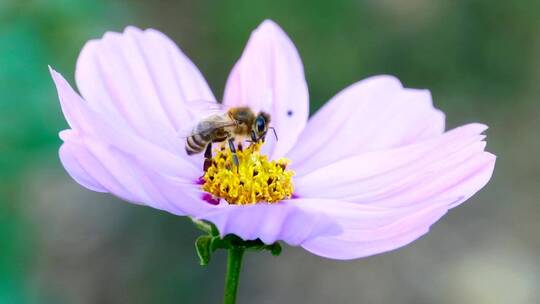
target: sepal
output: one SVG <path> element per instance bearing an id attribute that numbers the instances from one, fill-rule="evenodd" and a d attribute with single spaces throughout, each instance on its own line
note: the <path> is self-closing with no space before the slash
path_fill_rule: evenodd
<path id="1" fill-rule="evenodd" d="M 268 245 L 263 242 L 259 239 L 253 240 L 244 240 L 233 234 L 229 234 L 222 238 L 220 237 L 219 232 L 215 225 L 210 223 L 192 219 L 196 227 L 197 227 L 208 234 L 200 236 L 196 239 L 195 245 L 201 266 L 206 266 L 210 262 L 212 253 L 219 249 L 224 249 L 226 250 L 234 248 L 253 251 L 262 251 L 267 250 L 274 256 L 278 256 L 281 254 L 282 248 L 278 242 Z"/>
<path id="2" fill-rule="evenodd" d="M 205 266 L 209 264 L 211 257 L 211 245 L 213 237 L 208 235 L 204 235 L 197 238 L 195 244 L 197 254 L 199 258 L 200 264 L 201 266 Z"/>

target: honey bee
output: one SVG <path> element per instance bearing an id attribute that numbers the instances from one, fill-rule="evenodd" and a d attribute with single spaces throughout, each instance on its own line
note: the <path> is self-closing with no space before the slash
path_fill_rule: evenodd
<path id="1" fill-rule="evenodd" d="M 212 157 L 212 143 L 224 142 L 227 141 L 229 149 L 232 152 L 234 164 L 238 167 L 239 161 L 236 152 L 235 141 L 237 137 L 244 138 L 249 138 L 252 143 L 264 141 L 268 130 L 272 129 L 277 137 L 273 128 L 268 126 L 271 118 L 268 113 L 260 111 L 257 115 L 249 107 L 233 107 L 223 113 L 210 115 L 200 120 L 193 128 L 190 135 L 186 139 L 186 143 L 185 147 L 188 155 L 198 154 L 204 151 L 205 160 L 210 160 Z M 205 168 L 207 165 L 207 161 L 205 161 Z"/>

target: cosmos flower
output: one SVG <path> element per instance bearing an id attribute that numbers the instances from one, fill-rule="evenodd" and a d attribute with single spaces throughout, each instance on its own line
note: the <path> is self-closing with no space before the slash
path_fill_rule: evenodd
<path id="1" fill-rule="evenodd" d="M 77 61 L 75 77 L 80 96 L 60 74 L 51 69 L 64 115 L 71 128 L 60 133 L 63 142 L 59 154 L 63 165 L 72 178 L 90 190 L 110 193 L 124 200 L 180 215 L 208 221 L 216 225 L 221 235 L 234 234 L 246 240 L 259 239 L 268 245 L 280 240 L 294 246 L 300 246 L 317 255 L 337 259 L 353 259 L 392 250 L 410 243 L 421 236 L 450 209 L 467 200 L 490 180 L 496 157 L 486 151 L 483 133 L 487 127 L 476 122 L 445 132 L 445 114 L 433 107 L 430 91 L 404 88 L 397 78 L 390 76 L 375 76 L 355 83 L 341 91 L 308 120 L 309 106 L 308 90 L 300 57 L 294 45 L 278 25 L 266 20 L 253 32 L 241 57 L 232 70 L 226 84 L 223 103 L 231 107 L 244 106 L 269 113 L 279 139 L 268 135 L 263 145 L 252 145 L 239 152 L 240 164 L 237 170 L 231 169 L 231 155 L 228 149 L 216 150 L 212 167 L 204 172 L 202 155 L 188 156 L 178 130 L 193 122 L 195 111 L 189 105 L 198 100 L 217 101 L 200 71 L 172 41 L 160 32 L 129 27 L 122 33 L 107 32 L 102 39 L 89 41 L 83 48 Z"/>

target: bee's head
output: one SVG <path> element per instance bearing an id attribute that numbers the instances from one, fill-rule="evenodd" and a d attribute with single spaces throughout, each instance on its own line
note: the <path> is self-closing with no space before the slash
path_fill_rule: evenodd
<path id="1" fill-rule="evenodd" d="M 251 138 L 253 142 L 264 141 L 267 132 L 269 128 L 270 119 L 270 115 L 264 112 L 260 112 L 256 117 L 252 127 L 251 136 Z"/>

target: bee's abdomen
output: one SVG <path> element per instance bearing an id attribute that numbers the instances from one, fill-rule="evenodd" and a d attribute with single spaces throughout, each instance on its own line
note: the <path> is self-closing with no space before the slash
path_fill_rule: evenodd
<path id="1" fill-rule="evenodd" d="M 209 142 L 200 135 L 198 133 L 187 138 L 186 143 L 186 151 L 188 155 L 191 155 L 199 153 L 203 151 Z"/>

